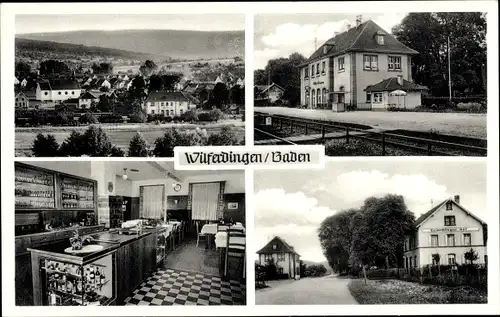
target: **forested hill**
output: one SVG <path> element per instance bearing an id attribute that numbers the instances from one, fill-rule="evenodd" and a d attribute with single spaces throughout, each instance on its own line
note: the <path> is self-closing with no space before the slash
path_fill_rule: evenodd
<path id="1" fill-rule="evenodd" d="M 179 59 L 205 59 L 232 58 L 236 56 L 244 57 L 244 31 L 197 31 L 175 30 L 120 30 L 118 31 L 78 31 L 47 33 L 19 34 L 17 38 L 37 40 L 52 41 L 62 43 L 79 44 L 87 46 L 94 46 L 143 53 L 157 55 Z"/>
<path id="2" fill-rule="evenodd" d="M 15 38 L 16 57 L 35 57 L 36 54 L 57 54 L 69 56 L 74 55 L 80 57 L 87 56 L 116 57 L 114 58 L 132 59 L 143 60 L 155 57 L 150 54 L 139 53 L 123 50 L 102 47 L 94 46 L 89 46 L 65 43 L 60 43 L 51 41 L 31 40 L 29 39 Z"/>

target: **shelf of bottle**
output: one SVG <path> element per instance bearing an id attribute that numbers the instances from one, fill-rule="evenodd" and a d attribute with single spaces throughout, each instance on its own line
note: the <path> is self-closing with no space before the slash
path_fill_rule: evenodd
<path id="1" fill-rule="evenodd" d="M 15 198 L 29 198 L 46 199 L 50 199 L 54 200 L 54 197 L 37 196 L 23 195 L 15 195 Z"/>
<path id="2" fill-rule="evenodd" d="M 49 184 L 42 182 L 29 182 L 23 181 L 16 179 L 15 182 L 16 185 L 35 185 L 47 187 L 53 187 L 53 182 L 51 185 L 49 182 Z"/>
<path id="3" fill-rule="evenodd" d="M 51 274 L 59 274 L 73 277 L 78 279 L 82 279 L 82 275 L 77 274 L 68 272 L 65 272 L 57 270 L 53 270 L 45 268 L 46 273 Z"/>
<path id="4" fill-rule="evenodd" d="M 71 296 L 77 297 L 81 297 L 86 295 L 86 294 L 85 290 L 84 293 L 75 293 L 64 291 L 57 289 L 55 289 L 51 287 L 47 287 L 47 291 L 51 292 L 55 292 L 66 295 Z M 93 290 L 102 288 L 105 285 L 110 281 L 108 280 L 104 281 L 106 282 L 100 284 L 100 286 L 95 286 L 93 289 Z"/>

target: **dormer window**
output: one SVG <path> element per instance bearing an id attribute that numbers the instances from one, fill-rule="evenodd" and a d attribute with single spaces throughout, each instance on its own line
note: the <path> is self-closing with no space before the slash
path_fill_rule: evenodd
<path id="1" fill-rule="evenodd" d="M 273 250 L 276 250 L 277 248 L 277 244 L 273 244 Z"/>
<path id="2" fill-rule="evenodd" d="M 446 210 L 453 210 L 452 205 L 452 203 L 451 202 L 447 202 L 446 205 Z"/>
<path id="3" fill-rule="evenodd" d="M 377 35 L 376 36 L 377 44 L 380 45 L 384 45 L 384 36 L 380 34 L 379 34 Z"/>
<path id="4" fill-rule="evenodd" d="M 325 46 L 323 46 L 323 54 L 326 54 L 328 50 L 328 48 L 325 44 Z"/>

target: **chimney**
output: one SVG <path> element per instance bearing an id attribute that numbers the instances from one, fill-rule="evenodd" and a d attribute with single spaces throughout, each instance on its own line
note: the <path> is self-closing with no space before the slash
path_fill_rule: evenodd
<path id="1" fill-rule="evenodd" d="M 362 15 L 358 15 L 356 18 L 356 26 L 359 26 L 362 22 Z"/>
<path id="2" fill-rule="evenodd" d="M 454 197 L 454 201 L 458 204 L 460 204 L 460 196 L 459 195 L 455 195 Z"/>
<path id="3" fill-rule="evenodd" d="M 402 75 L 398 75 L 397 77 L 397 81 L 398 85 L 403 86 L 403 79 Z"/>

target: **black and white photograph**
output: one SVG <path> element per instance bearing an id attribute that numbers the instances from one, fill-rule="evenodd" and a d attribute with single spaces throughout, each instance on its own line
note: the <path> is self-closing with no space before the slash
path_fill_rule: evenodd
<path id="1" fill-rule="evenodd" d="M 385 13 L 339 14 L 333 13 L 311 14 L 259 14 L 255 15 L 254 46 L 254 76 L 255 120 L 254 141 L 255 145 L 280 144 L 324 144 L 327 156 L 486 156 L 487 150 L 487 83 L 486 12 L 436 12 Z"/>
<path id="2" fill-rule="evenodd" d="M 174 146 L 215 145 L 244 145 L 244 88 L 245 66 L 244 15 L 151 14 L 147 15 L 120 14 L 44 15 L 15 15 L 15 156 L 56 157 L 63 156 L 172 157 Z"/>
<path id="3" fill-rule="evenodd" d="M 257 305 L 285 305 L 427 304 L 487 303 L 488 280 L 487 219 L 499 211 L 487 209 L 486 180 L 486 162 L 476 160 L 448 161 L 434 160 L 393 162 L 380 160 L 328 162 L 323 170 L 256 171 L 254 176 L 255 188 L 255 284 Z M 460 173 L 448 173 L 451 169 Z"/>
<path id="4" fill-rule="evenodd" d="M 34 162 L 15 162 L 15 298 L 17 306 L 54 306 L 231 305 L 246 305 L 246 279 L 245 180 L 244 171 L 175 171 L 171 162 L 83 161 L 38 161 Z"/>

